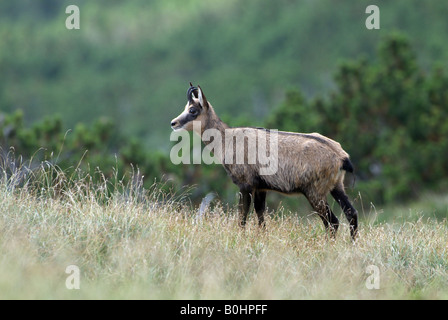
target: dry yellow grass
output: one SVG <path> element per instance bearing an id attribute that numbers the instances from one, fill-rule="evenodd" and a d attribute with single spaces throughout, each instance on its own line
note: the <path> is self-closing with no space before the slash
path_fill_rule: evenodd
<path id="1" fill-rule="evenodd" d="M 0 188 L 0 299 L 288 299 L 385 299 L 448 298 L 448 227 L 446 221 L 418 219 L 412 222 L 374 223 L 365 219 L 361 221 L 359 238 L 355 244 L 350 240 L 347 225 L 342 225 L 336 241 L 328 240 L 319 219 L 274 214 L 268 219 L 266 232 L 259 229 L 252 214 L 246 230 L 237 227 L 236 212 L 225 210 L 218 204 L 200 220 L 196 219 L 196 211 L 180 196 L 172 198 L 155 186 L 150 190 L 144 190 L 132 183 L 126 186 L 106 182 L 93 184 L 88 176 L 71 178 L 54 168 L 41 169 L 24 180 L 4 173 Z M 71 264 L 80 268 L 80 290 L 68 290 L 66 268 Z M 370 265 L 375 266 L 379 272 L 379 289 L 369 289 L 365 283 L 371 280 Z"/>

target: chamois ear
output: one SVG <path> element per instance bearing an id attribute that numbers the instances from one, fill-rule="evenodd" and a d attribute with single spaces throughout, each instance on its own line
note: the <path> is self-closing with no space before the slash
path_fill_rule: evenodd
<path id="1" fill-rule="evenodd" d="M 199 102 L 202 107 L 206 109 L 209 107 L 208 102 L 205 96 L 202 91 L 201 87 L 198 84 L 198 96 Z"/>

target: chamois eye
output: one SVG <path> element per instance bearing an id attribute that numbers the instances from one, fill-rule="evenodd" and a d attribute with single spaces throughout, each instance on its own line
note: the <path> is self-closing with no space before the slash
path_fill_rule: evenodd
<path id="1" fill-rule="evenodd" d="M 189 111 L 190 114 L 195 115 L 198 113 L 197 109 L 195 108 L 190 108 Z"/>

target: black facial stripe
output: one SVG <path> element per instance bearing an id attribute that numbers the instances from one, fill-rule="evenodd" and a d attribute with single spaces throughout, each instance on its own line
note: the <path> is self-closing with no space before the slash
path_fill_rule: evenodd
<path id="1" fill-rule="evenodd" d="M 199 114 L 199 113 L 195 115 L 188 113 L 186 116 L 179 120 L 180 127 L 181 126 L 182 126 L 189 122 L 194 121 L 197 117 Z"/>
<path id="2" fill-rule="evenodd" d="M 186 117 L 186 121 L 189 122 L 195 120 L 197 118 L 198 114 L 194 114 L 194 115 L 189 113 Z"/>

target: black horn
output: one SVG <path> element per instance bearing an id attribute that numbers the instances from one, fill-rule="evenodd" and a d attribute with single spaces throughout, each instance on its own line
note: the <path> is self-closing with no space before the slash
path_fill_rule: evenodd
<path id="1" fill-rule="evenodd" d="M 193 97 L 192 97 L 194 93 L 194 91 L 198 91 L 198 88 L 193 86 L 191 82 L 190 83 L 190 87 L 187 92 L 187 98 L 191 105 L 193 102 Z"/>

